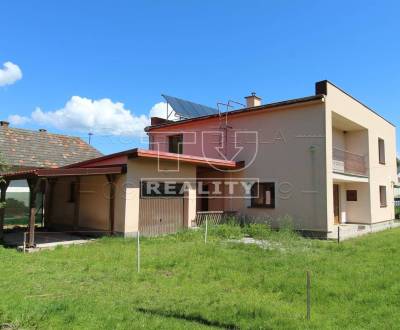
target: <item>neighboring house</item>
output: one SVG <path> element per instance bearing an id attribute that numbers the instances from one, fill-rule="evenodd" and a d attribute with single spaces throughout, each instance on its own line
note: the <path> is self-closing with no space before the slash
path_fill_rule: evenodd
<path id="1" fill-rule="evenodd" d="M 43 129 L 37 131 L 14 128 L 10 127 L 8 121 L 0 121 L 0 157 L 1 161 L 5 166 L 5 172 L 23 171 L 40 168 L 55 168 L 101 156 L 101 153 L 78 137 L 55 134 L 50 133 Z M 24 177 L 19 180 L 8 182 L 7 193 L 7 197 L 16 199 L 22 202 L 26 205 L 29 199 L 29 187 Z"/>
<path id="2" fill-rule="evenodd" d="M 139 231 L 149 234 L 174 231 L 180 228 L 191 227 L 197 215 L 231 212 L 269 223 L 276 228 L 282 225 L 282 218 L 288 215 L 292 218 L 294 228 L 323 237 L 335 237 L 338 228 L 367 232 L 392 226 L 394 217 L 394 185 L 397 181 L 396 163 L 395 126 L 329 81 L 317 82 L 315 95 L 276 103 L 261 104 L 261 99 L 254 94 L 246 98 L 247 106 L 241 109 L 171 122 L 157 118 L 152 119 L 153 125 L 147 128 L 150 150 L 135 149 L 94 159 L 62 168 L 10 174 L 8 179 L 28 176 L 37 180 L 57 178 L 53 191 L 54 200 L 48 212 L 48 224 L 77 228 L 86 228 L 116 232 L 127 236 L 134 235 Z M 187 181 L 195 184 L 186 186 Z"/>
<path id="3" fill-rule="evenodd" d="M 15 128 L 10 127 L 8 122 L 4 121 L 0 121 L 0 155 L 6 166 L 12 171 L 19 170 L 26 170 L 34 168 L 54 168 L 63 166 L 101 156 L 103 155 L 92 146 L 87 143 L 78 137 L 50 133 L 43 129 L 37 131 Z"/>

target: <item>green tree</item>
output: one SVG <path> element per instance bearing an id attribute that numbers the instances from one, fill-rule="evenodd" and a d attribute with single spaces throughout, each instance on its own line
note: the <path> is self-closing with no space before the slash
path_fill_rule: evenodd
<path id="1" fill-rule="evenodd" d="M 2 156 L 1 151 L 0 154 L 0 185 L 4 184 L 5 182 L 4 178 L 2 177 L 2 173 L 6 172 L 6 165 Z M 0 201 L 0 209 L 4 207 L 5 205 L 5 203 Z"/>
<path id="2" fill-rule="evenodd" d="M 397 159 L 397 172 L 399 175 L 400 171 L 400 160 L 398 157 Z"/>

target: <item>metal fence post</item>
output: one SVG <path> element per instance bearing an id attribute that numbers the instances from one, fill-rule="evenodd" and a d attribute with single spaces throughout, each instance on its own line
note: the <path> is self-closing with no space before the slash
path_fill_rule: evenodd
<path id="1" fill-rule="evenodd" d="M 310 273 L 311 272 L 307 271 L 307 320 L 310 320 L 311 314 L 311 301 L 310 290 L 311 284 Z"/>
<path id="2" fill-rule="evenodd" d="M 140 270 L 140 233 L 138 230 L 137 235 L 137 271 L 139 274 Z"/>
<path id="3" fill-rule="evenodd" d="M 337 242 L 339 245 L 340 241 L 340 227 L 338 224 L 338 228 L 337 232 L 338 230 L 337 237 Z"/>
<path id="4" fill-rule="evenodd" d="M 206 215 L 205 228 L 205 245 L 207 242 L 208 228 L 208 218 Z"/>

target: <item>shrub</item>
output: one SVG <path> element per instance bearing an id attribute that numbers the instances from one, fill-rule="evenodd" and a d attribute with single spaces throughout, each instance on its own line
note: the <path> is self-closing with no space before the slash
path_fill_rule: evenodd
<path id="1" fill-rule="evenodd" d="M 5 203 L 6 209 L 6 213 L 8 217 L 24 216 L 25 215 L 29 212 L 29 209 L 23 202 L 13 198 L 7 198 Z"/>
<path id="2" fill-rule="evenodd" d="M 223 224 L 214 226 L 210 226 L 208 229 L 209 234 L 220 238 L 229 239 L 238 239 L 243 237 L 244 233 L 241 227 L 236 223 L 232 223 L 230 224 Z"/>
<path id="3" fill-rule="evenodd" d="M 269 225 L 264 223 L 251 223 L 244 227 L 244 229 L 245 233 L 249 236 L 256 239 L 265 239 L 271 235 L 271 229 Z"/>

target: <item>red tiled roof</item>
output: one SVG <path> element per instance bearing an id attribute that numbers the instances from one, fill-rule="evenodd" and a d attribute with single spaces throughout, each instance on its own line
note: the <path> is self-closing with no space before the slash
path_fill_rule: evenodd
<path id="1" fill-rule="evenodd" d="M 14 167 L 37 168 L 54 168 L 70 164 L 101 156 L 102 154 L 92 146 L 88 144 L 80 138 L 76 137 L 22 129 L 3 126 L 0 126 L 0 153 L 1 157 L 7 166 Z"/>

